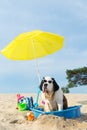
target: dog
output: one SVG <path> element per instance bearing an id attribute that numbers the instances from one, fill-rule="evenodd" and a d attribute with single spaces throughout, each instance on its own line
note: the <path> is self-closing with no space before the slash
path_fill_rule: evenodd
<path id="1" fill-rule="evenodd" d="M 44 77 L 41 82 L 40 85 L 41 94 L 42 98 L 42 102 L 44 105 L 44 111 L 47 112 L 59 110 L 60 111 L 64 109 L 67 109 L 68 105 L 66 97 L 64 95 L 62 90 L 57 83 L 54 78 L 48 77 Z"/>

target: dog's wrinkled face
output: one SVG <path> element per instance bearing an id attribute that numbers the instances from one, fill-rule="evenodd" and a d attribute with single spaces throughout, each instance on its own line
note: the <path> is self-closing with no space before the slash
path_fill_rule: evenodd
<path id="1" fill-rule="evenodd" d="M 42 93 L 53 93 L 59 89 L 59 86 L 56 82 L 54 78 L 48 77 L 44 77 L 42 81 L 41 82 L 40 86 L 40 90 L 44 92 Z"/>
<path id="2" fill-rule="evenodd" d="M 41 83 L 40 88 L 44 93 L 48 93 L 53 91 L 53 79 L 50 77 L 44 77 Z"/>

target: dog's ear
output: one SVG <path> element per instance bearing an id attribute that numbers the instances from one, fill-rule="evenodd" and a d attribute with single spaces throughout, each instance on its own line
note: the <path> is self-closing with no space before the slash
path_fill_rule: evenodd
<path id="1" fill-rule="evenodd" d="M 42 86 L 44 82 L 44 80 L 43 80 L 42 80 L 39 87 L 42 92 Z M 42 78 L 44 79 L 44 77 Z"/>
<path id="2" fill-rule="evenodd" d="M 56 82 L 54 78 L 52 78 L 54 87 L 53 86 L 54 92 L 58 90 L 59 88 L 59 86 Z"/>

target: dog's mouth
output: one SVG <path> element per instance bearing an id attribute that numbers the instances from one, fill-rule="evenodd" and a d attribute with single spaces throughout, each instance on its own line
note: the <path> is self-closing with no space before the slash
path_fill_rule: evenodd
<path id="1" fill-rule="evenodd" d="M 43 91 L 44 93 L 48 93 L 48 91 L 45 87 Z"/>

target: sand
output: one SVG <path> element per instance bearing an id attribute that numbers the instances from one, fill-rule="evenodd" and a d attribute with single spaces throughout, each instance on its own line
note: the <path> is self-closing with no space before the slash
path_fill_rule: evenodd
<path id="1" fill-rule="evenodd" d="M 79 118 L 73 119 L 66 119 L 59 117 L 58 117 L 51 115 L 42 115 L 38 117 L 38 118 L 33 121 L 28 121 L 26 117 L 26 115 L 28 111 L 22 111 L 22 112 L 16 109 L 17 103 L 16 94 L 0 94 L 0 130 L 48 130 L 46 129 L 55 130 L 87 130 L 87 94 L 66 94 L 66 98 L 67 96 L 69 106 L 72 106 L 82 104 L 81 111 L 81 116 Z M 37 94 L 22 94 L 22 95 L 30 97 L 32 95 L 35 100 L 36 95 Z"/>

